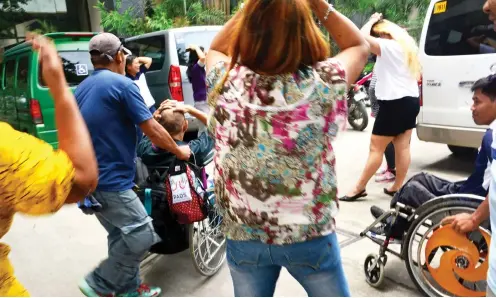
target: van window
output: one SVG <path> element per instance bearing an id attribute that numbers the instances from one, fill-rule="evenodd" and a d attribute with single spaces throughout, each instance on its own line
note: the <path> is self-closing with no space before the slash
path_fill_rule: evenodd
<path id="1" fill-rule="evenodd" d="M 151 71 L 161 70 L 163 66 L 165 58 L 165 37 L 162 35 L 158 36 L 142 38 L 126 42 L 125 45 L 133 54 L 139 57 L 147 57 L 152 58 L 152 63 L 149 69 Z"/>
<path id="2" fill-rule="evenodd" d="M 496 33 L 493 29 L 493 24 L 482 10 L 485 0 L 443 0 L 438 2 L 438 7 L 433 9 L 428 27 L 425 44 L 425 54 L 433 56 L 471 55 L 496 53 Z"/>
<path id="3" fill-rule="evenodd" d="M 86 51 L 64 51 L 59 53 L 60 58 L 61 56 L 63 67 L 64 73 L 69 86 L 77 86 L 86 78 L 92 73 L 94 69 L 91 61 L 90 54 Z M 44 82 L 42 76 L 41 65 L 40 63 L 39 78 L 39 82 L 41 86 L 47 86 Z"/>
<path id="4" fill-rule="evenodd" d="M 23 56 L 18 60 L 17 73 L 17 87 L 25 88 L 28 84 L 28 65 L 29 63 L 28 56 Z"/>
<path id="5" fill-rule="evenodd" d="M 189 54 L 185 49 L 190 45 L 196 45 L 202 47 L 206 50 L 208 50 L 214 38 L 218 32 L 216 31 L 199 31 L 195 32 L 174 32 L 179 61 L 180 65 L 187 66 L 189 58 Z"/>
<path id="6" fill-rule="evenodd" d="M 7 88 L 14 88 L 15 70 L 15 60 L 9 60 L 11 61 L 7 61 L 5 65 L 5 76 L 4 87 Z"/>

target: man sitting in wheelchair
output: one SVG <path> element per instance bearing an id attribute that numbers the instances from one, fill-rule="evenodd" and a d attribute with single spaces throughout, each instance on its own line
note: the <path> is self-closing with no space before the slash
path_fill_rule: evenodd
<path id="1" fill-rule="evenodd" d="M 188 122 L 185 117 L 186 112 L 199 120 L 205 125 L 207 124 L 207 115 L 192 106 L 179 104 L 166 99 L 154 114 L 155 119 L 165 128 L 178 145 L 188 145 L 191 150 L 191 155 L 190 162 L 202 168 L 206 162 L 211 156 L 214 146 L 214 141 L 208 135 L 206 129 L 201 129 L 197 138 L 188 142 L 184 142 L 184 136 L 188 128 Z M 145 165 L 150 169 L 158 169 L 158 170 L 167 168 L 176 157 L 171 153 L 154 145 L 148 137 L 144 137 L 138 146 L 137 150 L 137 154 Z"/>
<path id="2" fill-rule="evenodd" d="M 451 182 L 428 173 L 420 173 L 412 177 L 395 195 L 390 204 L 391 208 L 395 208 L 396 204 L 399 203 L 416 209 L 428 201 L 440 196 L 452 194 L 471 194 L 483 197 L 487 196 L 490 180 L 490 165 L 492 161 L 491 150 L 491 146 L 493 139 L 492 129 L 488 129 L 483 138 L 475 163 L 474 171 L 466 181 Z M 495 90 L 490 90 L 491 86 L 491 82 L 487 77 L 479 80 L 473 85 L 472 90 L 474 93 L 473 98 L 472 113 L 474 121 L 477 125 L 489 125 L 493 122 L 494 118 L 492 109 L 488 108 L 492 102 L 491 98 L 487 95 L 489 91 L 491 95 Z M 403 236 L 409 227 L 409 222 L 401 217 L 397 217 L 391 231 L 393 239 L 389 242 L 401 242 Z M 393 220 L 391 216 L 384 219 L 382 225 L 371 229 L 367 234 L 371 237 L 380 240 L 384 240 L 390 224 Z M 371 213 L 377 220 L 385 211 L 376 206 L 371 206 Z"/>

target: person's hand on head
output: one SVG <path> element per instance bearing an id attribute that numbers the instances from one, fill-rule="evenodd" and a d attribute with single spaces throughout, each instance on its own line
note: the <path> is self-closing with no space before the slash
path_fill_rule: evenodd
<path id="1" fill-rule="evenodd" d="M 450 216 L 443 219 L 441 223 L 443 225 L 447 225 L 451 224 L 453 229 L 457 232 L 462 234 L 474 231 L 478 228 L 478 225 L 476 224 L 474 219 L 472 215 L 470 214 L 465 213 L 461 213 L 456 215 Z"/>
<path id="2" fill-rule="evenodd" d="M 44 36 L 39 35 L 34 33 L 28 33 L 26 36 L 26 41 L 31 44 L 33 50 L 39 54 L 39 62 L 41 66 L 41 70 L 43 79 L 49 88 L 54 88 L 60 86 L 60 84 L 66 85 L 65 77 L 62 66 L 62 62 L 53 42 L 53 41 Z"/>
<path id="3" fill-rule="evenodd" d="M 195 51 L 197 48 L 197 46 L 192 44 L 190 44 L 186 49 L 186 51 L 191 50 L 191 51 Z"/>
<path id="4" fill-rule="evenodd" d="M 176 155 L 178 159 L 183 160 L 189 160 L 191 156 L 191 150 L 189 146 L 185 145 L 186 146 L 179 146 L 179 153 Z"/>
<path id="5" fill-rule="evenodd" d="M 383 17 L 382 13 L 379 13 L 378 12 L 374 13 L 370 18 L 370 22 L 371 21 L 374 23 L 376 23 L 383 19 Z"/>
<path id="6" fill-rule="evenodd" d="M 174 112 L 179 112 L 185 114 L 185 113 L 189 113 L 193 107 L 189 106 L 190 105 L 186 105 L 182 104 L 184 105 L 176 105 L 173 109 Z"/>

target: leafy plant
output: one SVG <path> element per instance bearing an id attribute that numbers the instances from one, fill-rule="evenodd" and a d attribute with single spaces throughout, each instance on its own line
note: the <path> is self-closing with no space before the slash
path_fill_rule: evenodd
<path id="1" fill-rule="evenodd" d="M 194 25 L 221 25 L 225 23 L 227 19 L 225 13 L 219 10 L 211 8 L 204 9 L 201 2 L 196 2 L 189 6 L 187 15 L 188 17 Z"/>
<path id="2" fill-rule="evenodd" d="M 192 25 L 222 25 L 226 20 L 226 15 L 221 11 L 210 8 L 204 8 L 200 0 L 186 0 L 186 14 L 184 8 L 184 0 L 164 0 L 146 9 L 147 15 L 140 17 L 136 17 L 136 13 L 132 7 L 120 12 L 122 6 L 120 0 L 116 4 L 115 10 L 107 10 L 103 2 L 99 2 L 96 7 L 101 13 L 102 20 L 101 25 L 107 30 L 115 33 L 121 36 L 130 36 L 179 27 L 184 27 Z"/>
<path id="3" fill-rule="evenodd" d="M 22 8 L 22 5 L 26 4 L 31 0 L 0 0 L 0 38 L 10 38 L 15 36 L 14 30 L 14 26 L 17 24 L 19 19 L 23 16 L 25 12 Z"/>
<path id="4" fill-rule="evenodd" d="M 44 34 L 54 32 L 58 32 L 57 27 L 47 21 L 37 19 L 36 21 L 39 26 L 40 27 L 32 31 L 35 32 L 39 34 Z"/>

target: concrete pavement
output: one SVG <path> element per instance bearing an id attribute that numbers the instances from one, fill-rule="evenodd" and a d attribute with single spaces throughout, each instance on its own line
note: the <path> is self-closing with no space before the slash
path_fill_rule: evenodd
<path id="1" fill-rule="evenodd" d="M 12 246 L 11 260 L 14 264 L 17 275 L 33 296 L 81 296 L 76 283 L 106 255 L 106 233 L 94 217 L 83 215 L 76 207 L 71 206 L 52 216 L 40 218 L 33 218 L 17 215 L 11 230 L 2 241 Z M 390 199 L 381 192 L 384 185 L 372 181 L 367 189 L 370 196 L 361 201 L 352 203 L 340 203 L 341 210 L 337 219 L 339 240 L 341 244 L 343 262 L 353 296 L 419 296 L 420 294 L 410 280 L 404 262 L 390 255 L 386 269 L 386 281 L 382 290 L 378 290 L 370 287 L 365 281 L 363 270 L 363 263 L 368 253 L 378 253 L 378 246 L 367 239 L 360 239 L 357 234 L 373 221 L 369 211 L 370 206 L 375 204 L 387 209 Z M 143 272 L 147 282 L 161 286 L 163 290 L 163 296 L 233 296 L 233 290 L 228 268 L 224 266 L 218 274 L 208 279 L 202 277 L 195 272 L 188 251 L 177 255 L 158 257 L 152 267 Z M 367 157 L 372 122 L 365 132 L 346 131 L 341 134 L 334 145 L 338 161 L 337 170 L 341 196 L 345 194 L 358 179 Z M 458 179 L 466 177 L 471 171 L 472 161 L 462 161 L 452 157 L 446 146 L 421 142 L 414 136 L 412 143 L 412 163 L 409 175 L 414 174 L 422 170 L 427 170 L 448 179 Z M 305 290 L 283 269 L 276 291 L 276 296 L 306 296 Z"/>

